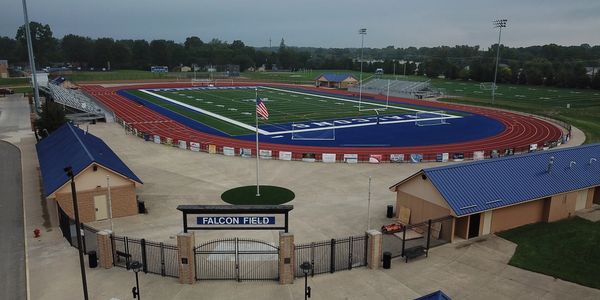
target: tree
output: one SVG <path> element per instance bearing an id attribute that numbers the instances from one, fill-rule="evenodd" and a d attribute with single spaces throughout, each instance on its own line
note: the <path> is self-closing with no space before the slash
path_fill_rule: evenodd
<path id="1" fill-rule="evenodd" d="M 57 129 L 61 126 L 67 121 L 65 115 L 62 105 L 58 104 L 54 102 L 47 101 L 41 106 L 42 111 L 39 119 L 35 120 L 34 124 L 37 132 L 39 136 L 46 137 L 47 133 L 51 133 Z"/>
<path id="2" fill-rule="evenodd" d="M 600 90 L 600 72 L 596 73 L 592 80 L 590 84 L 591 88 L 598 90 Z"/>
<path id="3" fill-rule="evenodd" d="M 30 22 L 29 26 L 31 35 L 33 50 L 36 62 L 39 66 L 46 66 L 49 62 L 49 58 L 53 55 L 56 50 L 56 41 L 53 37 L 53 34 L 49 25 L 35 22 Z M 18 28 L 15 39 L 22 45 L 21 59 L 26 62 L 27 58 L 27 43 L 25 26 L 23 25 Z"/>
<path id="4" fill-rule="evenodd" d="M 19 60 L 18 54 L 17 51 L 17 41 L 8 37 L 0 37 L 0 58 L 8 60 L 10 62 L 14 62 L 18 60 Z"/>
<path id="5" fill-rule="evenodd" d="M 92 57 L 92 49 L 93 43 L 90 38 L 70 34 L 64 36 L 61 42 L 61 46 L 63 53 L 64 57 L 67 62 L 82 64 L 86 64 L 91 61 Z"/>
<path id="6" fill-rule="evenodd" d="M 93 66 L 100 68 L 108 68 L 109 62 L 113 60 L 113 56 L 112 52 L 114 44 L 114 40 L 111 38 L 100 38 L 95 41 L 93 51 Z"/>
<path id="7" fill-rule="evenodd" d="M 135 68 L 140 69 L 149 70 L 150 62 L 150 48 L 148 42 L 144 40 L 134 40 L 133 43 L 131 53 L 132 51 L 132 58 L 133 64 Z"/>
<path id="8" fill-rule="evenodd" d="M 204 43 L 198 36 L 187 37 L 184 43 L 184 47 L 187 49 L 199 48 L 203 46 L 204 44 Z"/>

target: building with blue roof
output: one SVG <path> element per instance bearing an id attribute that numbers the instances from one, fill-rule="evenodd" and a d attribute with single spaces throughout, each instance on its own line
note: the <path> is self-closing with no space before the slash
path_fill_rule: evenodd
<path id="1" fill-rule="evenodd" d="M 315 85 L 318 87 L 324 87 L 333 88 L 346 89 L 351 86 L 358 84 L 358 79 L 353 75 L 349 73 L 345 73 L 341 74 L 337 73 L 324 73 L 315 78 Z"/>
<path id="2" fill-rule="evenodd" d="M 71 218 L 73 218 L 73 211 L 70 180 L 64 170 L 66 166 L 71 166 L 74 174 L 81 222 L 90 222 L 109 218 L 133 215 L 137 213 L 136 188 L 140 187 L 143 183 L 123 161 L 99 138 L 76 127 L 70 123 L 66 123 L 47 137 L 40 141 L 36 146 L 42 180 L 43 194 L 46 199 L 53 200 L 57 202 L 62 210 Z"/>
<path id="3" fill-rule="evenodd" d="M 447 216 L 453 216 L 452 228 L 442 230 L 451 240 L 457 237 L 467 239 L 536 222 L 550 222 L 570 217 L 578 211 L 591 208 L 593 204 L 600 204 L 600 143 L 569 148 L 565 148 L 514 156 L 423 169 L 389 188 L 397 194 L 397 211 L 410 211 L 410 223 L 415 224 Z"/>

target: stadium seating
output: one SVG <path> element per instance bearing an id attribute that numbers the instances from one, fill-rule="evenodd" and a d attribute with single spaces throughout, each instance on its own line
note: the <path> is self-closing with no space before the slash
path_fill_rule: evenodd
<path id="1" fill-rule="evenodd" d="M 419 99 L 438 96 L 440 92 L 432 88 L 429 81 L 408 81 L 398 80 L 376 79 L 372 79 L 367 82 L 363 83 L 362 90 L 364 93 L 375 94 L 388 94 L 388 83 L 389 85 L 389 95 L 407 98 L 417 98 Z M 349 91 L 353 92 L 357 92 L 361 89 L 359 86 L 349 87 Z"/>
<path id="2" fill-rule="evenodd" d="M 66 106 L 83 112 L 99 115 L 104 118 L 108 115 L 106 111 L 98 105 L 95 102 L 80 91 L 66 88 L 61 85 L 64 81 L 64 78 L 58 77 L 63 79 L 61 80 L 54 80 L 48 83 L 48 88 L 52 95 L 55 102 L 62 104 Z"/>

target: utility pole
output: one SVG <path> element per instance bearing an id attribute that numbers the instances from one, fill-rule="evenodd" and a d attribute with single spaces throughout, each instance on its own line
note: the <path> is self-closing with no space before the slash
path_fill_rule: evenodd
<path id="1" fill-rule="evenodd" d="M 499 35 L 497 47 L 496 63 L 495 67 L 494 80 L 492 88 L 492 105 L 494 104 L 495 100 L 495 96 L 497 77 L 498 68 L 499 60 L 499 56 L 501 37 L 502 28 L 506 28 L 507 19 L 500 19 L 493 21 L 494 27 L 495 28 L 499 28 Z"/>
<path id="2" fill-rule="evenodd" d="M 26 34 L 28 53 L 29 60 L 34 90 L 34 103 L 35 111 L 40 115 L 40 104 L 39 89 L 36 75 L 35 58 L 33 52 L 32 42 L 30 29 L 28 15 L 26 0 L 23 0 L 22 2 L 24 14 L 24 20 L 25 24 L 24 25 Z"/>
<path id="3" fill-rule="evenodd" d="M 364 41 L 364 37 L 367 33 L 367 29 L 365 28 L 361 28 L 360 30 L 359 28 L 359 33 L 361 36 L 361 51 L 360 66 L 359 85 L 359 111 L 361 110 L 362 88 L 362 82 L 363 62 L 363 57 Z"/>

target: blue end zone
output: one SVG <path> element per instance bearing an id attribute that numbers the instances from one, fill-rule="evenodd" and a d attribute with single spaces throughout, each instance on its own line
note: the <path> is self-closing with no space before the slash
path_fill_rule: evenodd
<path id="1" fill-rule="evenodd" d="M 447 124 L 435 126 L 417 126 L 414 121 L 404 123 L 382 124 L 385 120 L 395 120 L 390 116 L 383 115 L 379 117 L 380 123 L 377 123 L 377 116 L 366 116 L 358 118 L 351 118 L 336 120 L 314 121 L 318 123 L 341 121 L 355 119 L 367 119 L 365 126 L 346 128 L 339 128 L 345 124 L 336 123 L 335 134 L 335 140 L 330 139 L 332 132 L 328 129 L 320 134 L 317 130 L 314 134 L 304 133 L 299 137 L 308 139 L 292 139 L 292 133 L 258 136 L 261 142 L 280 144 L 331 147 L 395 147 L 426 146 L 473 141 L 493 136 L 499 134 L 505 130 L 505 126 L 500 122 L 491 118 L 480 115 L 470 114 L 459 118 L 445 120 Z M 249 141 L 254 141 L 256 135 L 252 134 L 240 136 L 231 136 L 213 128 L 162 107 L 122 90 L 118 94 L 147 107 L 165 116 L 196 130 L 215 135 Z M 285 124 L 273 124 L 259 125 L 260 129 L 272 132 L 292 130 L 292 123 Z M 414 119 L 414 114 L 406 114 L 404 115 L 392 115 L 396 118 Z M 412 108 L 423 108 L 413 105 L 405 105 Z M 311 138 L 324 139 L 322 140 L 311 140 Z M 452 114 L 450 109 L 445 113 Z"/>

